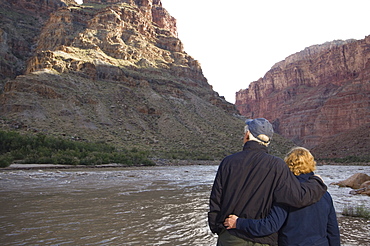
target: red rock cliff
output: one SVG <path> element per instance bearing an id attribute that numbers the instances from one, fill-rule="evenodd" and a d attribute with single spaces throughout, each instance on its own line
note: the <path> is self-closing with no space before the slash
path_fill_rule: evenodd
<path id="1" fill-rule="evenodd" d="M 189 152 L 197 155 L 224 156 L 224 151 L 233 151 L 240 149 L 240 136 L 243 123 L 236 114 L 235 106 L 227 102 L 214 91 L 203 74 L 199 62 L 186 53 L 177 35 L 176 21 L 162 6 L 160 0 L 86 0 L 82 6 L 73 1 L 13 0 L 14 4 L 0 2 L 0 9 L 6 8 L 5 17 L 0 19 L 0 54 L 9 58 L 0 62 L 0 97 L 0 128 L 14 128 L 65 136 L 76 136 L 80 139 L 109 141 L 117 145 L 139 147 L 154 151 L 179 153 L 189 158 Z M 30 7 L 26 10 L 22 8 L 15 8 L 16 2 Z M 38 13 L 37 8 L 46 10 Z"/>
<path id="2" fill-rule="evenodd" d="M 273 122 L 276 132 L 307 147 L 312 147 L 341 132 L 353 129 L 370 122 L 370 35 L 362 40 L 335 41 L 309 47 L 302 51 L 288 57 L 283 61 L 276 64 L 260 80 L 250 83 L 249 88 L 236 92 L 236 106 L 241 114 L 251 118 L 264 117 Z"/>

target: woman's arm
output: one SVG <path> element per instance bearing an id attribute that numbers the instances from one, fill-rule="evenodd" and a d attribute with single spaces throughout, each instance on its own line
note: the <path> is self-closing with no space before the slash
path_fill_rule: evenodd
<path id="1" fill-rule="evenodd" d="M 288 210 L 286 206 L 278 204 L 275 204 L 272 208 L 269 214 L 266 218 L 262 219 L 249 219 L 239 218 L 235 215 L 231 215 L 225 220 L 224 225 L 227 229 L 231 229 L 235 228 L 243 231 L 255 237 L 260 236 L 264 236 L 269 235 L 278 231 L 284 223 L 288 214 Z"/>

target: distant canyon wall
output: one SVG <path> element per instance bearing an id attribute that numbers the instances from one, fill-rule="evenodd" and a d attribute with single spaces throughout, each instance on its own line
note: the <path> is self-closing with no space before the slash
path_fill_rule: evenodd
<path id="1" fill-rule="evenodd" d="M 259 80 L 251 83 L 247 89 L 243 89 L 236 93 L 236 106 L 240 113 L 248 118 L 265 117 L 273 123 L 275 131 L 301 145 L 308 147 L 314 147 L 336 134 L 362 126 L 370 122 L 370 35 L 361 40 L 335 41 L 309 47 L 300 52 L 296 53 L 277 63 Z"/>

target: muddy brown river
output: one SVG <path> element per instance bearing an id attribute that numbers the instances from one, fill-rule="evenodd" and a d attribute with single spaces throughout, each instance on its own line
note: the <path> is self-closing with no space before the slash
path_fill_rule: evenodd
<path id="1" fill-rule="evenodd" d="M 217 170 L 217 166 L 169 166 L 111 169 L 16 170 L 0 171 L 0 205 L 0 245 L 172 245 L 215 245 L 217 237 L 210 232 L 207 223 L 208 200 L 212 184 Z M 340 214 L 345 206 L 363 205 L 370 210 L 370 196 L 349 195 L 350 189 L 329 185 L 328 189 L 333 198 L 340 226 L 342 245 L 370 245 L 370 220 L 341 216 Z M 322 176 L 327 184 L 345 179 L 358 172 L 370 174 L 370 166 L 319 166 L 316 173 Z"/>

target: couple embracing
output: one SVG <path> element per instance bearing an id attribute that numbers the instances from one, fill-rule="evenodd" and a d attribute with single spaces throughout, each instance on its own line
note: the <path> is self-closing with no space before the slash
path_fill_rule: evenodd
<path id="1" fill-rule="evenodd" d="M 298 245 L 311 246 L 315 245 L 326 246 L 340 245 L 340 234 L 332 199 L 320 177 L 314 175 L 316 164 L 312 155 L 307 149 L 300 147 L 292 149 L 285 158 L 285 162 L 281 159 L 267 153 L 267 148 L 272 138 L 273 132 L 272 126 L 264 117 L 246 121 L 243 151 L 237 153 L 224 158 L 219 167 L 214 182 L 210 198 L 210 210 L 208 214 L 208 220 L 211 231 L 218 234 L 217 246 L 281 245 Z"/>

